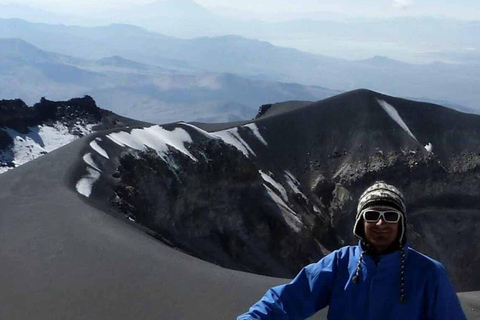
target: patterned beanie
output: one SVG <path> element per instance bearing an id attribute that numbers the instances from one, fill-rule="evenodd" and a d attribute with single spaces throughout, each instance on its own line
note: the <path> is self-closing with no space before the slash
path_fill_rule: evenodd
<path id="1" fill-rule="evenodd" d="M 374 206 L 382 206 L 391 207 L 401 212 L 401 217 L 399 227 L 399 244 L 404 245 L 406 241 L 406 207 L 403 195 L 397 188 L 382 181 L 376 181 L 373 185 L 366 189 L 359 199 L 355 223 L 353 230 L 354 235 L 363 240 L 365 240 L 365 236 L 363 222 L 363 218 L 361 215 L 362 210 Z"/>

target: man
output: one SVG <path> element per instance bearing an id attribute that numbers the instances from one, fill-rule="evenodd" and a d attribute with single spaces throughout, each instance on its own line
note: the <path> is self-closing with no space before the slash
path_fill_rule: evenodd
<path id="1" fill-rule="evenodd" d="M 250 308 L 249 312 L 239 316 L 236 320 L 259 319 L 305 319 L 329 305 L 328 320 L 466 320 L 458 299 L 442 265 L 438 262 L 414 250 L 406 245 L 406 206 L 402 193 L 396 188 L 383 182 L 376 182 L 363 193 L 359 200 L 353 232 L 360 240 L 358 245 L 344 247 L 326 256 L 318 262 L 303 268 L 292 282 L 269 289 L 263 298 Z"/>

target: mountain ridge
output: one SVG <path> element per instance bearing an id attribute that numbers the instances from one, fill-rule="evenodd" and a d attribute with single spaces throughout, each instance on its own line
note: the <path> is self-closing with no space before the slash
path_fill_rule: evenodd
<path id="1" fill-rule="evenodd" d="M 480 257 L 470 255 L 469 262 L 464 258 L 468 252 L 478 252 L 477 240 L 466 242 L 461 234 L 475 235 L 476 217 L 480 209 L 476 200 L 477 176 L 480 171 L 480 155 L 473 154 L 480 136 L 480 116 L 465 114 L 436 105 L 400 99 L 363 89 L 346 93 L 228 128 L 208 130 L 209 125 L 181 123 L 117 131 L 98 138 L 97 142 L 109 156 L 114 158 L 113 162 L 93 152 L 91 157 L 94 167 L 102 168 L 100 174 L 95 174 L 86 199 L 99 206 L 107 206 L 106 198 L 127 219 L 147 228 L 157 239 L 203 259 L 230 268 L 274 276 L 291 277 L 304 265 L 313 262 L 341 245 L 355 242 L 351 231 L 356 202 L 362 191 L 375 180 L 386 180 L 403 190 L 409 204 L 408 236 L 413 246 L 444 262 L 458 290 L 479 290 L 480 281 L 473 266 L 480 264 Z M 448 221 L 460 215 L 465 222 L 457 222 L 455 231 L 449 228 Z M 90 167 L 82 162 L 77 169 L 79 178 Z M 434 225 L 429 223 L 433 219 L 439 223 Z M 441 239 L 453 239 L 450 244 Z M 461 245 L 451 252 L 457 242 Z M 462 137 L 463 143 L 455 144 Z M 439 218 L 435 212 L 443 212 Z"/>

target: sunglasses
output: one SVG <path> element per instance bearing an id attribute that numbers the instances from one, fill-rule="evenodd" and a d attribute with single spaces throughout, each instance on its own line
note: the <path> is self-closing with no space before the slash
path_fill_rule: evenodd
<path id="1" fill-rule="evenodd" d="M 363 219 L 367 222 L 368 222 L 372 223 L 377 222 L 382 218 L 385 222 L 390 223 L 396 223 L 400 220 L 401 214 L 401 213 L 395 210 L 391 209 L 387 210 L 367 209 L 365 209 L 362 213 Z"/>

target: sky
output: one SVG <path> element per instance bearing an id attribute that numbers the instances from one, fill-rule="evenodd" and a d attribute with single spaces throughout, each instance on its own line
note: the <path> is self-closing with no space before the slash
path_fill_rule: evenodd
<path id="1" fill-rule="evenodd" d="M 240 18 L 245 16 L 270 20 L 282 20 L 304 18 L 326 17 L 329 13 L 350 16 L 375 17 L 431 15 L 436 16 L 440 15 L 467 20 L 480 20 L 480 0 L 434 0 L 336 0 L 325 1 L 315 0 L 196 0 L 197 3 L 215 12 Z M 54 0 L 0 0 L 0 4 L 21 4 L 56 12 L 74 14 L 86 14 L 90 12 L 115 9 L 124 9 L 134 5 L 153 2 L 153 0 Z"/>
<path id="2" fill-rule="evenodd" d="M 297 18 L 300 16 L 315 18 L 315 14 L 320 13 L 332 13 L 349 16 L 360 17 L 387 17 L 396 16 L 441 15 L 461 19 L 476 20 L 480 20 L 480 3 L 472 0 L 447 1 L 443 0 L 364 0 L 339 0 L 335 1 L 303 0 L 292 1 L 288 0 L 263 0 L 259 1 L 251 0 L 240 1 L 235 0 L 223 2 L 214 0 L 198 0 L 198 2 L 212 9 L 224 6 L 232 9 L 265 13 L 269 16 L 276 15 L 285 19 L 292 18 Z"/>

